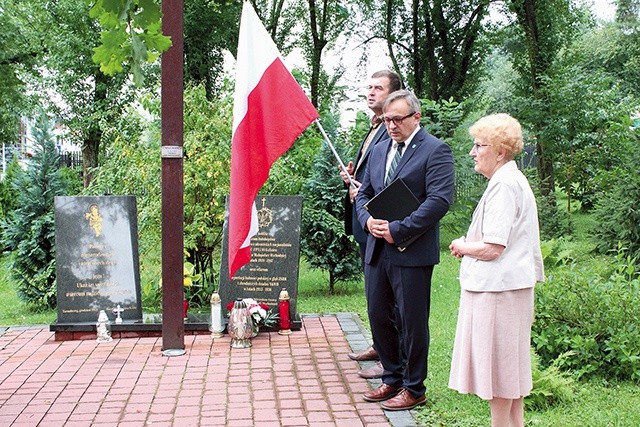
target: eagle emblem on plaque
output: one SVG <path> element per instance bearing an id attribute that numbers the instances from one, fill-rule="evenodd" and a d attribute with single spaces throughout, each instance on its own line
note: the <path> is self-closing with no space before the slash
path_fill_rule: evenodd
<path id="1" fill-rule="evenodd" d="M 262 207 L 257 212 L 259 228 L 268 227 L 272 223 L 273 219 L 273 211 L 265 206 L 266 198 L 262 197 Z"/>

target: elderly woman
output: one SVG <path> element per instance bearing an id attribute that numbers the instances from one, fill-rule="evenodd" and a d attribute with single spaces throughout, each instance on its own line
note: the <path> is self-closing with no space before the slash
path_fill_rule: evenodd
<path id="1" fill-rule="evenodd" d="M 495 114 L 481 118 L 469 130 L 475 142 L 469 154 L 475 161 L 475 170 L 489 179 L 488 185 L 474 212 L 467 235 L 453 241 L 450 245 L 451 255 L 462 259 L 459 277 L 461 288 L 460 306 L 450 374 L 449 387 L 463 393 L 472 393 L 489 402 L 493 427 L 504 426 L 524 426 L 524 396 L 528 395 L 532 387 L 530 352 L 530 335 L 533 318 L 534 284 L 545 279 L 540 247 L 536 201 L 526 178 L 518 169 L 514 158 L 524 148 L 520 122 L 506 114 Z"/>

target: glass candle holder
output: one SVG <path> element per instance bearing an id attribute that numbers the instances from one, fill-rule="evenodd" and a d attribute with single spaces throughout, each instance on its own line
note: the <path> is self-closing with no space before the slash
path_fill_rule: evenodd
<path id="1" fill-rule="evenodd" d="M 251 338 L 253 330 L 253 323 L 250 312 L 244 301 L 239 297 L 234 303 L 234 304 L 229 317 L 228 332 L 231 338 L 231 348 L 247 348 L 252 346 L 250 338 Z"/>
<path id="2" fill-rule="evenodd" d="M 98 320 L 96 324 L 96 336 L 97 334 L 96 342 L 101 343 L 112 342 L 111 329 L 111 323 L 104 309 L 99 312 Z"/>
<path id="3" fill-rule="evenodd" d="M 290 298 L 288 293 L 286 289 L 282 287 L 279 297 L 278 310 L 279 308 L 279 326 L 280 328 L 278 332 L 281 335 L 288 335 L 292 333 L 290 327 L 291 327 L 290 304 Z"/>

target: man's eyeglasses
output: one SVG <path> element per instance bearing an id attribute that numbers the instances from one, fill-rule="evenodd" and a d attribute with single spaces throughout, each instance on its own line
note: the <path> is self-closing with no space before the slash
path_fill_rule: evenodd
<path id="1" fill-rule="evenodd" d="M 392 121 L 396 126 L 400 126 L 404 120 L 416 114 L 416 112 L 413 112 L 403 117 L 395 117 L 391 118 L 385 117 L 383 118 L 384 124 L 388 126 Z"/>

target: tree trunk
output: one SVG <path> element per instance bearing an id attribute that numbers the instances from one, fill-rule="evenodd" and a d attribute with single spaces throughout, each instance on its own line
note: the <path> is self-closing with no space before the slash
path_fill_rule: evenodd
<path id="1" fill-rule="evenodd" d="M 282 14 L 282 9 L 284 4 L 284 0 L 274 0 L 271 6 L 270 15 L 268 19 L 267 29 L 270 33 L 272 39 L 275 41 L 277 36 L 278 24 L 280 18 Z"/>
<path id="2" fill-rule="evenodd" d="M 394 17 L 393 1 L 389 0 L 386 3 L 385 30 L 385 38 L 387 45 L 389 55 L 393 65 L 393 68 L 400 77 L 402 74 L 395 52 L 394 46 L 395 40 L 393 32 L 393 15 Z"/>
<path id="3" fill-rule="evenodd" d="M 335 293 L 335 289 L 336 277 L 332 269 L 329 269 L 329 293 L 330 295 L 334 295 Z"/>
<path id="4" fill-rule="evenodd" d="M 82 144 L 83 164 L 83 184 L 86 189 L 91 184 L 93 177 L 91 170 L 98 166 L 98 161 L 100 145 L 103 132 L 100 123 L 93 121 L 85 136 Z M 108 76 L 99 71 L 94 74 L 95 83 L 93 105 L 105 105 L 107 98 Z"/>
<path id="5" fill-rule="evenodd" d="M 529 61 L 530 81 L 533 97 L 539 99 L 544 95 L 541 95 L 541 87 L 543 84 L 540 80 L 541 76 L 546 72 L 550 62 L 544 56 L 550 57 L 549 53 L 543 55 L 539 30 L 536 7 L 536 0 L 519 0 L 511 2 L 516 13 L 518 21 L 526 36 L 527 42 L 527 49 Z M 549 206 L 553 208 L 555 205 L 555 181 L 552 156 L 547 150 L 546 141 L 538 139 L 536 141 L 536 152 L 538 160 L 537 166 L 537 170 L 540 181 L 540 190 L 542 195 L 550 200 Z M 540 105 L 547 105 L 541 101 Z"/>
<path id="6" fill-rule="evenodd" d="M 483 0 L 473 7 L 468 4 L 459 5 L 455 2 L 419 0 L 412 0 L 410 6 L 411 20 L 410 35 L 399 31 L 392 18 L 398 15 L 395 8 L 407 7 L 396 0 L 386 0 L 386 23 L 385 35 L 394 67 L 398 69 L 392 46 L 401 46 L 409 59 L 406 74 L 414 93 L 420 98 L 427 98 L 435 101 L 452 98 L 459 100 L 464 96 L 468 79 L 476 76 L 472 73 L 479 63 L 478 52 L 475 44 L 483 29 L 482 20 L 487 13 L 490 0 Z"/>
<path id="7" fill-rule="evenodd" d="M 426 89 L 419 90 L 416 94 L 419 98 L 425 96 L 432 100 L 436 101 L 439 99 L 438 90 L 438 63 L 435 55 L 436 45 L 431 16 L 431 11 L 429 6 L 429 2 L 424 1 L 423 13 L 425 21 L 425 31 L 426 37 L 424 41 L 425 46 L 424 47 L 425 52 L 429 52 L 425 56 L 427 72 L 426 82 L 425 80 Z M 424 73 L 422 73 L 421 78 L 424 78 Z"/>
<path id="8" fill-rule="evenodd" d="M 92 169 L 98 166 L 98 157 L 100 141 L 100 137 L 96 136 L 90 136 L 82 143 L 83 167 L 83 182 L 84 188 L 87 188 L 91 183 L 93 179 Z"/>
<path id="9" fill-rule="evenodd" d="M 413 68 L 414 82 L 414 91 L 417 97 L 421 97 L 423 93 L 424 77 L 424 62 L 421 54 L 422 50 L 420 39 L 421 30 L 419 21 L 419 10 L 420 0 L 412 0 L 412 22 L 413 44 L 413 49 L 411 53 L 411 59 Z"/>
<path id="10" fill-rule="evenodd" d="M 322 52 L 327 42 L 323 36 L 324 32 L 324 25 L 326 25 L 326 20 L 327 0 L 323 0 L 323 15 L 318 19 L 315 0 L 308 0 L 310 17 L 310 26 L 312 38 L 312 55 L 310 87 L 311 95 L 311 103 L 318 109 L 321 64 L 321 58 Z"/>

